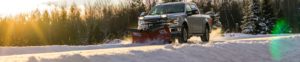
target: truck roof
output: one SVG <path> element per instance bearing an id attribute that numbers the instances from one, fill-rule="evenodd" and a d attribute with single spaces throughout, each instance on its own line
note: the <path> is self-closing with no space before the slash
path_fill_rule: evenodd
<path id="1" fill-rule="evenodd" d="M 180 4 L 192 4 L 188 2 L 170 2 L 168 3 L 161 3 L 157 5 L 167 5 Z"/>

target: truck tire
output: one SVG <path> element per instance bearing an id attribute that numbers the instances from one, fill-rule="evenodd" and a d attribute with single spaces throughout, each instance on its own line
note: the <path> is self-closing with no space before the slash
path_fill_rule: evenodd
<path id="1" fill-rule="evenodd" d="M 209 42 L 209 29 L 207 28 L 205 28 L 205 32 L 201 37 L 202 42 Z"/>
<path id="2" fill-rule="evenodd" d="M 204 42 L 209 42 L 210 36 L 208 27 L 207 29 L 206 27 L 205 32 L 201 37 L 201 40 Z"/>
<path id="3" fill-rule="evenodd" d="M 168 44 L 176 43 L 176 37 L 172 37 L 169 42 Z"/>
<path id="4" fill-rule="evenodd" d="M 181 28 L 181 32 L 179 36 L 178 35 L 179 39 L 178 37 L 179 43 L 187 43 L 188 37 L 188 32 L 186 27 L 185 26 Z"/>

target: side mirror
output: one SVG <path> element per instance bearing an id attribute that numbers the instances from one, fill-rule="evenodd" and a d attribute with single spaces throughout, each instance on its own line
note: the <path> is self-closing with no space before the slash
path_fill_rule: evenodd
<path id="1" fill-rule="evenodd" d="M 192 10 L 192 13 L 195 14 L 199 14 L 199 11 L 197 10 Z"/>
<path id="2" fill-rule="evenodd" d="M 188 11 L 186 12 L 187 16 L 189 16 L 193 15 L 193 12 L 192 11 Z"/>
<path id="3" fill-rule="evenodd" d="M 139 15 L 141 16 L 145 16 L 146 14 L 146 12 L 143 12 Z"/>
<path id="4" fill-rule="evenodd" d="M 187 11 L 187 15 L 190 16 L 190 15 L 199 14 L 198 10 L 193 10 L 191 11 Z"/>

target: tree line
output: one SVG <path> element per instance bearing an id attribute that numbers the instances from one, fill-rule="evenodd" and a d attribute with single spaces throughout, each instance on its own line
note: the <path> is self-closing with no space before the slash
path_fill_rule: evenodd
<path id="1" fill-rule="evenodd" d="M 290 33 L 299 33 L 300 31 L 300 22 L 296 22 L 300 19 L 298 13 L 299 15 L 300 7 L 300 0 L 193 0 L 198 6 L 198 7 L 202 9 L 203 13 L 211 11 L 217 14 L 219 14 L 220 19 L 219 19 L 222 24 L 222 31 L 225 33 L 229 33 L 233 32 L 251 34 L 269 34 Z"/>
<path id="2" fill-rule="evenodd" d="M 66 6 L 59 6 L 50 11 L 46 10 L 44 11 L 36 10 L 29 13 L 20 14 L 16 16 L 10 16 L 4 17 L 0 19 L 0 46 L 23 46 L 54 45 L 81 45 L 100 44 L 111 39 L 121 38 L 120 39 L 124 38 L 124 36 L 128 35 L 127 28 L 129 27 L 133 27 L 136 25 L 139 14 L 145 10 L 145 7 L 141 0 L 136 0 L 126 1 L 116 4 L 110 0 L 97 0 L 96 2 L 92 2 L 85 5 L 85 9 L 81 9 L 75 4 L 71 5 L 70 7 Z"/>
<path id="3" fill-rule="evenodd" d="M 196 3 L 201 10 L 204 14 L 207 12 L 213 12 L 218 15 L 220 22 L 222 22 L 222 31 L 225 33 L 231 33 L 233 32 L 251 34 L 268 34 L 289 33 L 299 33 L 300 31 L 300 27 L 299 29 L 300 22 L 296 22 L 299 20 L 299 16 L 300 0 L 192 0 L 192 2 Z M 177 0 L 164 0 L 162 1 L 169 2 L 174 2 Z"/>

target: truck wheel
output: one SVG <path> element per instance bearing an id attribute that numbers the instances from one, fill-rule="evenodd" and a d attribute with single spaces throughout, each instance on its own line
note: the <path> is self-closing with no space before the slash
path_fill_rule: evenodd
<path id="1" fill-rule="evenodd" d="M 175 43 L 176 42 L 176 38 L 171 38 L 169 42 L 167 43 L 170 44 Z"/>
<path id="2" fill-rule="evenodd" d="M 179 43 L 187 43 L 188 36 L 188 32 L 186 27 L 182 27 L 181 30 L 181 35 L 180 33 L 178 40 L 179 38 Z"/>
<path id="3" fill-rule="evenodd" d="M 210 37 L 209 30 L 207 27 L 205 30 L 205 34 L 201 36 L 201 40 L 204 42 L 209 42 Z"/>

